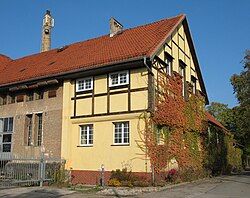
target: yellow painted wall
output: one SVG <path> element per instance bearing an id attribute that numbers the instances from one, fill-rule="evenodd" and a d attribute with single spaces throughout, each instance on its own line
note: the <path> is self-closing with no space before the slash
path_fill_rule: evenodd
<path id="1" fill-rule="evenodd" d="M 143 172 L 147 171 L 149 167 L 145 168 L 145 158 L 142 151 L 137 147 L 137 142 L 140 138 L 138 132 L 138 118 L 139 114 L 127 114 L 125 115 L 108 116 L 101 118 L 89 118 L 73 120 L 71 123 L 71 134 L 70 159 L 69 168 L 73 168 L 75 170 L 98 170 L 103 163 L 106 170 L 114 170 L 118 168 L 122 169 L 122 168 L 126 167 L 130 168 L 134 171 Z M 114 146 L 114 129 L 113 122 L 117 122 L 120 121 L 129 121 L 130 129 L 130 145 L 126 146 Z M 80 131 L 79 124 L 93 124 L 94 134 L 94 140 L 93 147 L 79 147 L 79 129 Z"/>
<path id="2" fill-rule="evenodd" d="M 140 139 L 138 127 L 143 128 L 143 122 L 138 121 L 141 113 L 131 113 L 99 116 L 101 115 L 82 118 L 71 119 L 70 117 L 73 116 L 74 110 L 74 101 L 72 97 L 74 96 L 74 81 L 64 81 L 63 106 L 64 104 L 63 113 L 62 149 L 62 157 L 66 159 L 66 167 L 75 170 L 98 170 L 103 163 L 106 170 L 112 170 L 126 167 L 136 172 L 142 172 L 149 171 L 150 163 L 145 159 L 145 155 L 138 146 L 137 143 Z M 131 100 L 131 111 L 138 110 L 146 110 L 148 107 L 148 91 L 144 90 L 148 85 L 147 81 L 148 81 L 147 69 L 143 67 L 131 70 L 130 73 Z M 128 111 L 128 93 L 113 93 L 120 91 L 128 90 L 128 86 L 127 88 L 115 89 L 110 90 L 110 113 L 125 111 Z M 122 121 L 129 121 L 130 131 L 130 144 L 126 146 L 120 145 L 113 146 L 114 136 L 114 127 L 113 122 L 119 122 Z M 92 147 L 80 147 L 80 126 L 78 125 L 93 124 L 94 142 Z M 84 98 L 76 100 L 76 116 L 90 115 L 92 112 L 92 97 L 90 98 Z M 107 93 L 107 74 L 103 75 L 95 76 L 94 87 L 94 94 L 100 94 Z M 105 95 L 94 97 L 94 114 L 103 114 L 107 113 L 107 96 Z M 85 93 L 76 96 L 80 97 L 88 95 L 93 93 L 83 94 Z"/>

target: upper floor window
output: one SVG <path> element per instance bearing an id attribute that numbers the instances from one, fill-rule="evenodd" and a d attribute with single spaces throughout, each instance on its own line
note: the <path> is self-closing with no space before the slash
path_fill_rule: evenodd
<path id="1" fill-rule="evenodd" d="M 19 94 L 21 95 L 17 95 L 16 100 L 18 102 L 23 102 L 24 100 L 24 94 Z"/>
<path id="2" fill-rule="evenodd" d="M 36 114 L 36 120 L 37 132 L 36 136 L 37 134 L 37 146 L 41 146 L 42 145 L 42 141 L 43 137 L 42 138 L 43 132 L 43 122 L 42 113 L 38 113 L 40 114 Z"/>
<path id="3" fill-rule="evenodd" d="M 129 144 L 129 122 L 118 122 L 114 123 L 114 143 L 117 144 Z"/>
<path id="4" fill-rule="evenodd" d="M 179 62 L 179 72 L 178 70 L 179 73 L 182 77 L 182 95 L 185 99 L 186 95 L 186 89 L 185 91 L 186 87 L 185 85 L 186 83 L 186 76 L 185 72 L 186 74 L 185 70 L 185 66 L 186 65 L 182 64 L 182 62 Z"/>
<path id="5" fill-rule="evenodd" d="M 44 93 L 43 91 L 39 90 L 40 91 L 36 91 L 35 95 L 35 99 L 38 100 L 43 99 Z"/>
<path id="6" fill-rule="evenodd" d="M 10 118 L 0 118 L 0 132 L 8 133 L 13 132 L 13 117 L 8 117 Z"/>
<path id="7" fill-rule="evenodd" d="M 7 95 L 4 95 L 0 96 L 0 105 L 6 105 L 7 103 Z"/>
<path id="8" fill-rule="evenodd" d="M 172 73 L 172 66 L 173 56 L 172 58 L 169 54 L 165 53 L 165 57 L 166 69 L 166 73 L 167 75 L 171 75 Z"/>
<path id="9" fill-rule="evenodd" d="M 192 91 L 193 94 L 196 94 L 196 88 L 197 90 L 196 85 L 196 78 L 193 76 L 191 76 L 191 79 Z"/>
<path id="10" fill-rule="evenodd" d="M 8 100 L 8 104 L 16 103 L 15 102 L 15 95 L 11 94 L 10 96 L 9 94 Z"/>
<path id="11" fill-rule="evenodd" d="M 91 77 L 87 77 L 89 78 L 84 78 L 76 80 L 76 90 L 77 92 L 81 91 L 85 91 L 92 90 L 93 88 L 93 78 Z"/>
<path id="12" fill-rule="evenodd" d="M 29 101 L 33 101 L 34 97 L 34 93 L 31 91 L 32 92 L 28 92 L 26 96 L 26 101 L 28 102 Z"/>
<path id="13" fill-rule="evenodd" d="M 57 96 L 57 90 L 55 89 L 51 89 L 53 90 L 49 90 L 48 93 L 48 98 L 53 98 Z"/>
<path id="14" fill-rule="evenodd" d="M 93 145 L 93 125 L 81 125 L 80 128 L 80 145 L 83 146 L 88 146 Z"/>
<path id="15" fill-rule="evenodd" d="M 129 83 L 129 72 L 126 70 L 127 71 L 117 72 L 109 74 L 109 86 L 111 87 L 116 86 L 125 85 Z"/>
<path id="16" fill-rule="evenodd" d="M 31 113 L 30 115 L 26 115 L 26 138 L 25 142 L 26 140 L 26 145 L 28 146 L 32 146 L 32 129 L 33 125 L 32 118 L 33 117 Z"/>

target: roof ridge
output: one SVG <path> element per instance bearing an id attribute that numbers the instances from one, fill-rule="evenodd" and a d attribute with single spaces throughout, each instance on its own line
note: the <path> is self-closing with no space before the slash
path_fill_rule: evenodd
<path id="1" fill-rule="evenodd" d="M 185 14 L 180 14 L 172 17 L 166 18 L 165 18 L 155 21 L 141 25 L 140 25 L 125 29 L 121 32 L 123 32 L 134 29 L 143 27 L 158 23 L 162 22 L 163 21 L 170 20 L 178 17 L 185 16 Z M 75 45 L 86 42 L 91 41 L 98 40 L 96 39 L 101 39 L 101 38 L 109 36 L 109 34 L 105 34 L 97 37 L 91 38 L 90 38 L 86 40 L 78 41 L 70 44 L 66 44 L 63 46 L 70 46 Z M 14 61 L 21 60 L 25 58 L 35 56 L 41 54 L 45 54 L 58 49 L 61 47 L 57 47 L 57 48 L 52 49 L 48 51 L 34 53 L 34 54 L 27 55 L 16 59 L 11 59 Z"/>
<path id="2" fill-rule="evenodd" d="M 124 31 L 127 30 L 138 28 L 150 25 L 157 23 L 163 22 L 164 21 L 169 20 L 183 16 L 187 16 L 184 14 L 180 14 L 172 17 L 166 18 L 165 18 L 155 21 L 141 25 L 140 25 L 130 28 L 125 29 Z"/>

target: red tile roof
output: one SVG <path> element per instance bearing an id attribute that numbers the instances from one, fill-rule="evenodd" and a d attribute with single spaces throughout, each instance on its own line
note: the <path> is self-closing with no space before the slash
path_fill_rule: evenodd
<path id="1" fill-rule="evenodd" d="M 72 44 L 68 46 L 60 52 L 56 49 L 41 53 L 32 55 L 11 61 L 9 61 L 5 69 L 0 74 L 0 86 L 8 85 L 43 77 L 55 76 L 67 72 L 72 72 L 84 69 L 103 66 L 125 61 L 132 59 L 145 57 L 150 57 L 173 31 L 179 23 L 180 24 L 185 18 L 185 15 L 180 15 L 175 17 L 161 20 L 153 23 L 125 30 L 121 34 L 111 37 L 107 35 L 77 43 Z M 0 68 L 1 66 L 1 60 L 0 62 Z"/>
<path id="2" fill-rule="evenodd" d="M 228 132 L 228 129 L 223 126 L 220 122 L 216 120 L 216 118 L 212 116 L 209 112 L 206 112 L 206 117 L 208 121 L 219 127 L 225 131 Z"/>
<path id="3" fill-rule="evenodd" d="M 12 60 L 8 57 L 4 55 L 0 54 L 0 71 L 4 69 L 7 63 L 11 61 Z"/>

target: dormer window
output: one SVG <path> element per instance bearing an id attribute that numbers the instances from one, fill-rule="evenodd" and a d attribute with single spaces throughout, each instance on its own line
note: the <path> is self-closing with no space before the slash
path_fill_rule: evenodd
<path id="1" fill-rule="evenodd" d="M 126 71 L 118 72 L 109 74 L 109 86 L 112 87 L 116 86 L 125 85 L 129 84 L 129 73 L 126 69 Z"/>
<path id="2" fill-rule="evenodd" d="M 76 80 L 76 90 L 77 92 L 84 91 L 92 90 L 93 88 L 93 78 L 91 77 L 87 77 L 89 78 L 84 78 Z"/>

